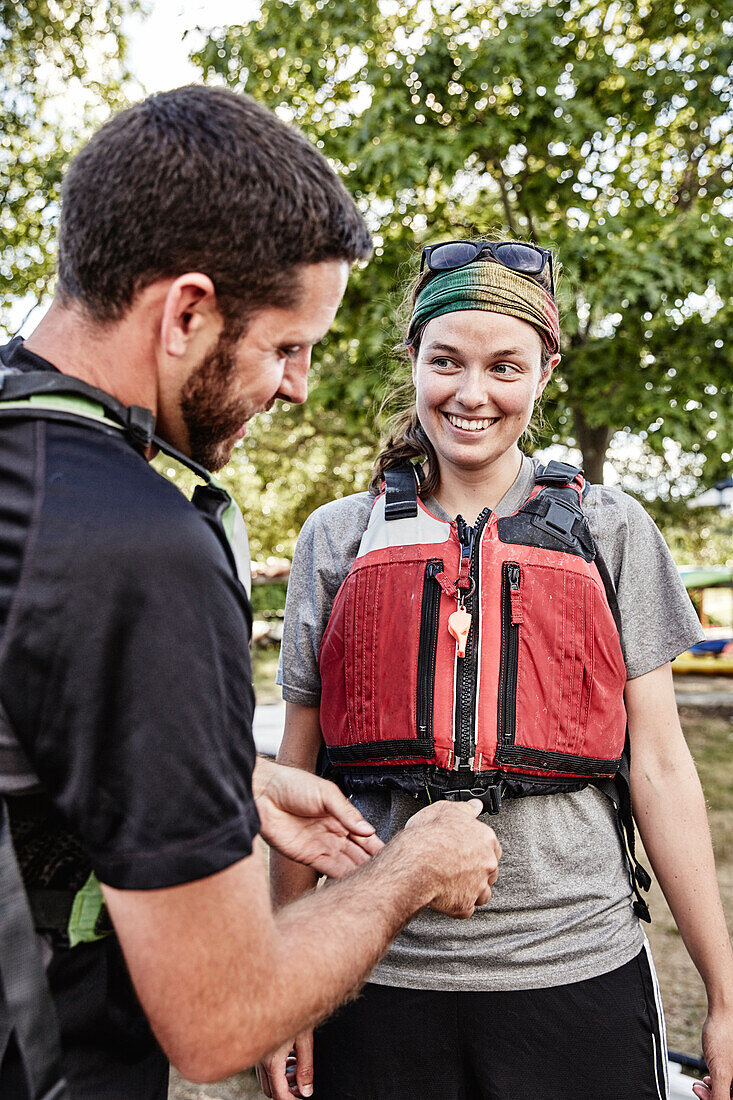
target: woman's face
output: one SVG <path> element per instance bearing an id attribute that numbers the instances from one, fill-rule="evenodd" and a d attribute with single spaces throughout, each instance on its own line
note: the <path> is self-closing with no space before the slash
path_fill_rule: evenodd
<path id="1" fill-rule="evenodd" d="M 447 466 L 462 470 L 488 468 L 514 448 L 531 417 L 534 405 L 550 376 L 551 370 L 541 373 L 542 341 L 534 328 L 518 318 L 480 310 L 452 312 L 432 320 L 425 327 L 412 370 L 419 419 L 435 450 L 443 477 Z M 557 355 L 550 362 L 550 369 L 560 359 Z"/>

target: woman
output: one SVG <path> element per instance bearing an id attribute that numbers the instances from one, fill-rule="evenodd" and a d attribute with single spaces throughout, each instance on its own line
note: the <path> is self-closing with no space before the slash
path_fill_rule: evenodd
<path id="1" fill-rule="evenodd" d="M 677 717 L 669 662 L 700 637 L 700 629 L 663 540 L 642 508 L 618 490 L 590 485 L 562 464 L 544 472 L 518 445 L 561 353 L 551 254 L 530 244 L 472 241 L 426 247 L 406 337 L 415 401 L 393 431 L 376 464 L 372 491 L 327 504 L 308 519 L 298 542 L 289 586 L 280 676 L 288 709 L 280 762 L 314 770 L 326 735 L 329 759 L 385 841 L 430 797 L 466 797 L 478 788 L 489 811 L 504 852 L 491 902 L 462 925 L 425 910 L 403 931 L 359 998 L 315 1032 L 315 1094 L 319 1100 L 406 1100 L 513 1096 L 525 1100 L 613 1100 L 666 1097 L 665 1033 L 653 968 L 639 920 L 644 873 L 625 855 L 614 802 L 623 803 L 623 782 L 607 778 L 622 762 L 626 720 L 631 748 L 630 791 L 643 844 L 709 995 L 709 1013 L 702 1038 L 714 1088 L 695 1086 L 699 1097 L 728 1098 L 733 1074 L 733 961 L 719 898 L 702 793 Z M 273 854 L 275 899 L 282 904 L 315 885 L 311 874 Z M 278 1099 L 287 1095 L 285 1047 L 260 1068 L 264 1091 Z M 311 1035 L 297 1036 L 297 1093 L 311 1095 Z M 422 461 L 419 505 L 402 463 Z M 390 526 L 390 495 L 375 498 L 385 477 L 397 518 Z"/>

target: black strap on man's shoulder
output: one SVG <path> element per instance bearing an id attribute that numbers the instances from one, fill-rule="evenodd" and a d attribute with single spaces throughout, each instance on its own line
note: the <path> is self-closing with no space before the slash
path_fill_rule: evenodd
<path id="1" fill-rule="evenodd" d="M 73 376 L 57 372 L 45 371 L 13 372 L 0 370 L 0 412 L 2 403 L 23 400 L 32 396 L 52 395 L 77 396 L 100 405 L 108 417 L 120 425 L 129 441 L 141 450 L 152 445 L 162 452 L 178 461 L 208 483 L 212 478 L 208 470 L 155 434 L 155 417 L 151 410 L 137 405 L 126 406 L 111 395 Z M 74 413 L 56 413 L 60 419 L 74 419 Z M 47 410 L 36 410 L 39 416 Z"/>

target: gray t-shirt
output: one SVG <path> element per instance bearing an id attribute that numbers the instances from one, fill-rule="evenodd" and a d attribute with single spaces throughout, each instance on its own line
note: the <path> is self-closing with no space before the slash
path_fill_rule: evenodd
<path id="1" fill-rule="evenodd" d="M 494 827 L 504 851 L 491 902 L 463 922 L 426 909 L 417 914 L 370 977 L 371 982 L 401 987 L 470 991 L 539 988 L 588 979 L 623 965 L 639 952 L 645 939 L 633 910 L 629 878 L 611 802 L 594 786 L 579 792 L 505 800 L 500 815 L 485 819 Z M 622 627 L 622 646 L 630 680 L 663 665 L 703 637 L 700 625 L 662 536 L 638 502 L 614 488 L 591 485 L 583 505 L 593 537 L 609 569 L 617 591 Z M 287 701 L 309 706 L 320 705 L 318 650 L 335 596 L 354 559 L 372 508 L 373 497 L 363 492 L 322 506 L 307 519 L 297 543 L 289 584 L 278 681 Z M 353 800 L 386 842 L 422 804 L 402 791 L 358 795 Z M 500 517 L 514 512 L 526 499 L 534 483 L 535 464 L 526 456 L 514 483 L 495 510 Z M 450 519 L 434 498 L 425 505 L 441 519 Z"/>

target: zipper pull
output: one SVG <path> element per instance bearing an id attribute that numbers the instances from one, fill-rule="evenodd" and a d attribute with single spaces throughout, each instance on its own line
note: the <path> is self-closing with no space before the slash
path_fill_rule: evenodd
<path id="1" fill-rule="evenodd" d="M 469 587 L 470 579 L 469 580 L 472 547 L 474 535 L 474 528 L 468 525 L 461 515 L 456 516 L 457 535 L 461 546 L 461 554 L 458 577 L 456 581 L 456 585 L 458 589 L 465 590 Z"/>
<path id="2" fill-rule="evenodd" d="M 518 625 L 524 623 L 521 588 L 521 572 L 520 567 L 517 563 L 509 562 L 506 565 L 508 579 L 510 588 L 511 620 L 512 625 Z"/>

